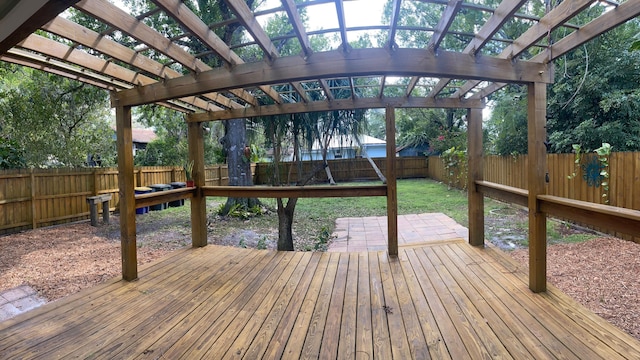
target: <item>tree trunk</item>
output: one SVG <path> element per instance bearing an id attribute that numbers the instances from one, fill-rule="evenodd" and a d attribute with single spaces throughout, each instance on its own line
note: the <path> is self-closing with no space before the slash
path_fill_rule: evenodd
<path id="1" fill-rule="evenodd" d="M 253 186 L 250 157 L 250 152 L 246 138 L 246 134 L 245 119 L 232 119 L 224 122 L 225 136 L 220 140 L 227 155 L 229 186 Z M 252 207 L 261 204 L 257 198 L 233 198 L 229 197 L 221 213 L 223 215 L 227 215 L 232 208 L 240 206 L 244 209 L 248 209 Z"/>
<path id="2" fill-rule="evenodd" d="M 278 236 L 277 251 L 294 251 L 294 248 L 292 230 L 295 206 L 297 202 L 298 198 L 289 198 L 286 205 L 283 204 L 283 199 L 278 198 L 277 201 L 277 207 L 279 234 Z"/>

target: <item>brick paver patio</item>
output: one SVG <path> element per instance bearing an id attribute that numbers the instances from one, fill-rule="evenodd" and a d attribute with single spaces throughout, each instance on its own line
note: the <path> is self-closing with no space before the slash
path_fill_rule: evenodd
<path id="1" fill-rule="evenodd" d="M 421 214 L 398 215 L 398 241 L 399 247 L 419 246 L 444 242 L 468 240 L 468 229 L 457 223 L 449 217 L 442 213 L 425 213 Z M 378 217 L 342 218 L 336 219 L 336 227 L 334 233 L 334 239 L 330 245 L 328 251 L 341 252 L 378 251 L 387 249 L 387 217 L 382 216 Z"/>

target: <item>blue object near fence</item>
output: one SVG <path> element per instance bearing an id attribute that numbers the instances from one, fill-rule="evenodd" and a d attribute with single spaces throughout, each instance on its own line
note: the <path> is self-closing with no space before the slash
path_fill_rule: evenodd
<path id="1" fill-rule="evenodd" d="M 134 187 L 134 192 L 136 195 L 139 194 L 145 194 L 153 192 L 153 189 L 148 187 L 136 187 L 135 189 Z M 149 212 L 149 207 L 142 207 L 136 209 L 136 214 L 144 214 Z"/>

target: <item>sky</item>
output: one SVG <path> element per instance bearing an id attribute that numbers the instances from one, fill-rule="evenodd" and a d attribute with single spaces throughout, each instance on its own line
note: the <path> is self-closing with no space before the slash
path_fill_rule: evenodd
<path id="1" fill-rule="evenodd" d="M 384 5 L 388 0 L 344 0 L 345 20 L 347 27 L 354 27 L 376 25 L 380 25 Z M 323 29 L 336 28 L 338 27 L 335 3 L 324 3 L 326 4 L 313 5 L 307 6 L 308 26 L 308 30 L 311 31 Z M 264 9 L 274 8 L 280 6 L 280 0 L 267 0 L 263 7 Z"/>

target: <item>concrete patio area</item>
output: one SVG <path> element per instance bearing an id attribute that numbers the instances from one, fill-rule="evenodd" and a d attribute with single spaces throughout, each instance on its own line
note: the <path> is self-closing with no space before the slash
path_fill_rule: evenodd
<path id="1" fill-rule="evenodd" d="M 425 213 L 421 214 L 398 215 L 398 247 L 411 247 L 442 243 L 468 240 L 468 229 L 457 223 L 449 217 L 442 213 Z M 387 216 L 373 217 L 343 218 L 336 219 L 336 227 L 333 234 L 334 238 L 327 251 L 336 252 L 387 251 Z"/>

